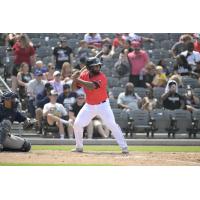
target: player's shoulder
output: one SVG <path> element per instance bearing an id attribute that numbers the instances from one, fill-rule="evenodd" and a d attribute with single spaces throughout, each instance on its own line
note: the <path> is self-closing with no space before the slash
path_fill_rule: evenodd
<path id="1" fill-rule="evenodd" d="M 100 72 L 100 76 L 106 78 L 107 78 L 106 75 L 102 72 Z"/>

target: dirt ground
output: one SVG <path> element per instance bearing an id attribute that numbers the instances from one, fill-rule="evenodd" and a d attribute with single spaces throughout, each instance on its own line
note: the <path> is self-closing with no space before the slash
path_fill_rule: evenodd
<path id="1" fill-rule="evenodd" d="M 2 162 L 3 163 L 32 164 L 30 163 L 37 164 L 58 164 L 83 165 L 87 164 L 96 165 L 103 165 L 138 166 L 200 166 L 200 153 L 196 152 L 197 153 L 185 153 L 181 152 L 171 153 L 164 153 L 154 152 L 156 153 L 148 152 L 130 152 L 129 155 L 123 155 L 119 153 L 113 152 L 93 152 L 75 153 L 63 151 L 35 150 L 28 153 L 24 153 L 2 152 L 0 154 L 0 166 Z"/>

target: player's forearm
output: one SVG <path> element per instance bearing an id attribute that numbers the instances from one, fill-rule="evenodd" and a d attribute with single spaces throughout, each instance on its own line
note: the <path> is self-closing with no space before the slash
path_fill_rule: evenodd
<path id="1" fill-rule="evenodd" d="M 77 83 L 81 84 L 82 85 L 88 89 L 91 90 L 95 89 L 95 84 L 93 82 L 85 81 L 81 79 L 77 78 L 79 79 L 76 79 Z"/>

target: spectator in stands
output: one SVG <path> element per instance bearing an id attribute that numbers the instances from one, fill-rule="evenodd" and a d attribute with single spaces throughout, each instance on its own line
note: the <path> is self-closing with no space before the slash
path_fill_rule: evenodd
<path id="1" fill-rule="evenodd" d="M 152 42 L 156 41 L 152 38 L 151 38 L 140 36 L 137 34 L 133 33 L 129 33 L 128 38 L 131 42 L 135 41 L 140 42 L 140 43 L 142 47 L 143 42 Z"/>
<path id="2" fill-rule="evenodd" d="M 65 109 L 62 104 L 58 103 L 57 104 L 57 99 L 58 95 L 57 91 L 53 90 L 51 90 L 49 97 L 50 98 L 50 102 L 44 105 L 43 112 L 43 117 L 48 121 L 46 122 L 50 125 L 54 125 L 54 123 L 57 127 L 58 125 L 60 137 L 62 139 L 64 139 L 65 135 L 64 126 L 63 124 L 68 125 L 70 124 L 70 122 L 66 120 L 67 113 Z"/>
<path id="3" fill-rule="evenodd" d="M 54 79 L 53 75 L 55 71 L 55 67 L 52 63 L 48 63 L 48 70 L 44 75 L 46 80 L 48 81 L 52 81 Z"/>
<path id="4" fill-rule="evenodd" d="M 88 45 L 89 48 L 94 49 L 98 49 L 102 47 L 102 39 L 100 34 L 98 33 L 86 33 L 84 36 L 84 41 L 86 41 Z"/>
<path id="5" fill-rule="evenodd" d="M 124 45 L 125 40 L 122 38 L 122 34 L 121 33 L 117 33 L 116 32 L 115 37 L 113 40 L 112 45 L 111 53 L 113 56 L 115 52 L 115 48 L 116 49 L 120 47 L 122 48 Z"/>
<path id="6" fill-rule="evenodd" d="M 156 65 L 152 62 L 150 62 L 145 66 L 144 73 L 145 86 L 149 86 L 152 82 L 155 76 L 155 71 Z"/>
<path id="7" fill-rule="evenodd" d="M 61 80 L 61 73 L 59 71 L 55 71 L 53 74 L 54 79 L 51 81 L 50 82 L 53 87 L 54 90 L 59 94 L 61 94 L 63 91 L 63 87 L 64 81 Z"/>
<path id="8" fill-rule="evenodd" d="M 197 34 L 194 34 L 195 41 L 194 42 L 194 51 L 196 51 L 200 53 L 200 34 L 199 33 L 195 33 Z"/>
<path id="9" fill-rule="evenodd" d="M 170 76 L 167 84 L 168 86 L 168 83 L 172 81 L 173 80 L 177 83 L 177 87 L 180 88 L 182 88 L 183 87 L 182 76 L 178 74 L 172 74 L 174 75 Z M 166 90 L 168 90 L 167 88 Z"/>
<path id="10" fill-rule="evenodd" d="M 128 58 L 131 66 L 130 73 L 129 82 L 131 82 L 133 83 L 135 87 L 143 87 L 145 82 L 144 81 L 144 69 L 147 64 L 148 64 L 149 60 L 148 54 L 143 50 L 140 49 L 140 43 L 135 41 L 132 44 L 134 50 L 130 53 L 128 53 Z"/>
<path id="11" fill-rule="evenodd" d="M 164 59 L 162 59 L 158 61 L 157 66 L 162 66 L 163 67 L 163 71 L 166 75 L 167 77 L 169 75 L 171 70 L 170 71 L 170 67 L 166 65 Z"/>
<path id="12" fill-rule="evenodd" d="M 149 111 L 151 111 L 156 108 L 157 108 L 158 102 L 156 98 L 154 98 L 153 94 L 153 90 L 151 90 L 153 89 L 149 90 L 146 92 L 146 96 L 142 99 L 142 103 L 140 104 L 142 104 L 141 109 Z"/>
<path id="13" fill-rule="evenodd" d="M 91 49 L 89 47 L 88 49 L 88 44 L 85 40 L 81 40 L 79 43 L 79 48 L 77 50 L 77 59 L 80 59 L 82 57 L 89 57 L 92 53 Z"/>
<path id="14" fill-rule="evenodd" d="M 43 111 L 44 105 L 50 102 L 50 97 L 49 99 L 50 93 L 50 91 L 54 89 L 53 88 L 51 84 L 47 82 L 44 87 L 44 90 L 40 93 L 37 95 L 36 100 L 36 121 L 37 119 L 36 127 L 36 131 L 41 134 L 42 133 L 41 124 L 43 117 Z"/>
<path id="15" fill-rule="evenodd" d="M 169 81 L 167 86 L 166 87 L 166 91 L 161 97 L 162 103 L 164 108 L 167 109 L 171 110 L 180 109 L 184 109 L 185 105 L 184 102 L 184 98 L 179 94 L 178 93 L 178 86 L 176 82 L 177 81 L 172 80 L 170 81 Z"/>
<path id="16" fill-rule="evenodd" d="M 117 73 L 120 77 L 122 77 L 126 74 L 130 72 L 130 64 L 128 58 L 128 53 L 132 52 L 134 50 L 131 48 L 131 44 L 129 40 L 128 40 L 124 42 L 124 47 L 119 55 L 119 59 L 117 61 L 114 66 Z"/>
<path id="17" fill-rule="evenodd" d="M 62 66 L 61 73 L 61 81 L 62 79 L 65 83 L 66 82 L 72 78 L 70 78 L 72 73 L 72 68 L 69 62 L 64 62 Z"/>
<path id="18" fill-rule="evenodd" d="M 42 60 L 38 60 L 38 62 L 37 60 L 35 66 L 34 71 L 39 70 L 41 70 L 43 73 L 44 75 L 48 70 L 46 66 L 45 66 Z M 44 76 L 44 78 L 45 78 L 45 77 Z"/>
<path id="19" fill-rule="evenodd" d="M 136 92 L 135 94 L 134 87 L 133 83 L 129 82 L 128 82 L 125 87 L 125 92 L 120 93 L 118 97 L 117 102 L 119 108 L 127 110 L 127 111 L 131 109 L 132 110 L 138 110 L 141 106 L 141 98 Z"/>
<path id="20" fill-rule="evenodd" d="M 111 59 L 113 54 L 111 52 L 112 47 L 112 43 L 110 39 L 108 38 L 104 38 L 106 39 L 102 40 L 102 57 L 101 55 L 102 59 Z"/>
<path id="21" fill-rule="evenodd" d="M 156 74 L 153 80 L 151 85 L 154 87 L 165 87 L 167 82 L 167 78 L 165 73 L 163 72 L 163 68 L 160 66 L 156 66 Z"/>
<path id="22" fill-rule="evenodd" d="M 80 57 L 78 65 L 76 65 L 74 69 L 76 69 L 80 70 L 86 65 L 87 57 Z"/>
<path id="23" fill-rule="evenodd" d="M 15 91 L 16 91 L 17 85 L 17 74 L 19 71 L 20 66 L 22 62 L 26 62 L 29 66 L 29 71 L 31 71 L 31 67 L 35 65 L 35 51 L 32 44 L 27 36 L 28 35 L 23 34 L 21 36 L 20 34 L 19 40 L 14 44 L 12 49 L 13 49 L 14 56 L 15 56 L 13 69 L 12 72 L 12 90 Z"/>
<path id="24" fill-rule="evenodd" d="M 193 72 L 195 70 L 197 65 L 200 65 L 200 53 L 196 51 L 194 51 L 194 46 L 193 42 L 188 42 L 186 46 L 187 50 L 181 53 L 181 55 L 185 56 L 186 59 L 188 63 L 192 68 Z"/>
<path id="25" fill-rule="evenodd" d="M 57 102 L 62 104 L 65 108 L 68 113 L 69 111 L 69 109 L 72 104 L 76 102 L 76 100 L 77 94 L 75 92 L 71 92 L 71 89 L 69 84 L 64 84 L 63 87 L 63 93 L 61 93 L 58 97 Z"/>
<path id="26" fill-rule="evenodd" d="M 28 98 L 27 97 L 27 88 L 28 84 L 34 77 L 32 73 L 30 72 L 29 71 L 29 67 L 27 63 L 23 62 L 20 66 L 19 73 L 18 71 L 17 78 L 17 84 L 19 88 L 19 94 L 20 100 Z"/>
<path id="27" fill-rule="evenodd" d="M 28 112 L 32 118 L 35 118 L 35 113 L 36 99 L 37 95 L 43 91 L 44 89 L 44 87 L 46 82 L 45 80 L 41 80 L 43 79 L 43 75 L 42 71 L 38 70 L 36 70 L 34 76 L 35 74 L 35 78 L 28 83 L 27 91 L 28 95 Z"/>
<path id="28" fill-rule="evenodd" d="M 96 116 L 92 121 L 94 128 L 94 137 L 99 137 L 99 135 L 103 138 L 109 138 L 110 132 L 110 131 L 103 123 L 100 117 L 98 116 Z"/>
<path id="29" fill-rule="evenodd" d="M 6 46 L 11 47 L 11 49 L 18 40 L 19 42 L 19 38 L 21 34 L 19 33 L 11 33 L 7 34 L 7 35 L 5 39 L 5 42 Z"/>
<path id="30" fill-rule="evenodd" d="M 58 46 L 54 48 L 53 53 L 53 54 L 55 61 L 56 70 L 59 70 L 60 71 L 64 62 L 69 62 L 72 66 L 73 64 L 73 52 L 71 48 L 67 45 L 67 42 L 65 38 L 61 38 L 60 42 L 60 46 L 59 44 Z"/>
<path id="31" fill-rule="evenodd" d="M 75 103 L 71 105 L 70 109 L 69 110 L 69 119 L 71 123 L 72 121 L 72 124 L 73 124 L 79 112 L 84 105 L 85 103 L 85 95 L 83 93 L 79 93 L 78 95 L 77 93 L 77 98 Z M 93 127 L 92 120 L 87 127 L 85 129 L 85 134 L 87 137 L 88 138 L 92 138 L 93 136 Z M 70 130 L 70 125 L 68 131 L 69 137 L 73 138 L 74 132 L 73 133 L 73 128 L 71 125 L 71 129 Z"/>
<path id="32" fill-rule="evenodd" d="M 176 58 L 176 63 L 174 65 L 174 71 L 175 69 L 174 73 L 176 73 L 180 75 L 181 76 L 189 76 L 192 70 L 191 66 L 189 65 L 185 56 L 180 54 L 180 56 L 179 54 Z"/>
<path id="33" fill-rule="evenodd" d="M 188 86 L 187 91 L 184 95 L 185 105 L 185 109 L 190 111 L 191 112 L 192 112 L 200 108 L 199 105 L 200 107 L 199 103 L 200 105 L 200 101 L 199 97 L 196 96 L 193 90 L 190 86 Z"/>
<path id="34" fill-rule="evenodd" d="M 176 58 L 176 56 L 180 54 L 182 52 L 186 50 L 187 50 L 187 46 L 186 45 L 187 43 L 192 41 L 192 39 L 191 35 L 187 34 L 184 34 L 180 36 L 179 41 L 174 44 L 171 50 L 173 57 Z"/>

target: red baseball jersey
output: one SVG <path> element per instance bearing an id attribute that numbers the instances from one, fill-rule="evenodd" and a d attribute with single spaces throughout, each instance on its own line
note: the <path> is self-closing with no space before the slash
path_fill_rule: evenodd
<path id="1" fill-rule="evenodd" d="M 107 91 L 107 79 L 105 75 L 101 72 L 97 75 L 92 77 L 89 77 L 89 71 L 86 70 L 81 73 L 80 78 L 81 79 L 85 81 L 94 82 L 94 83 L 99 86 L 95 89 L 91 90 L 89 90 L 82 85 L 78 85 L 81 87 L 83 87 L 84 90 L 86 95 L 86 102 L 89 104 L 93 105 L 98 104 L 104 101 L 108 98 Z"/>

